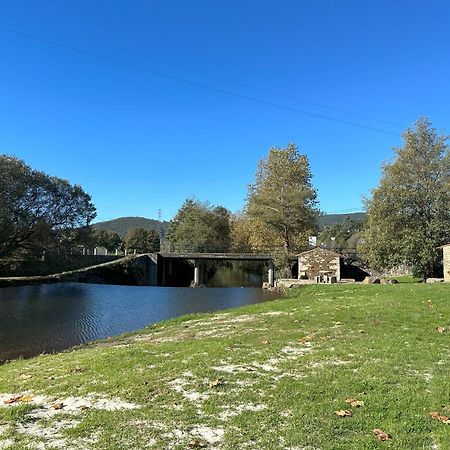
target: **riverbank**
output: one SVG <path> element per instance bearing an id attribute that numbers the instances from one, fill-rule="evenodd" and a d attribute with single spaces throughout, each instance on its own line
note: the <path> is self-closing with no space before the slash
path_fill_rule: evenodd
<path id="1" fill-rule="evenodd" d="M 0 367 L 0 448 L 129 449 L 167 448 L 266 449 L 367 449 L 371 448 L 410 449 L 446 449 L 450 440 L 450 428 L 442 417 L 450 415 L 450 285 L 405 284 L 389 286 L 338 285 L 305 287 L 291 292 L 289 298 L 214 314 L 192 315 L 161 323 L 137 333 L 97 343 L 68 352 L 12 362 Z M 388 442 L 382 442 L 372 432 L 378 428 L 391 436 Z"/>

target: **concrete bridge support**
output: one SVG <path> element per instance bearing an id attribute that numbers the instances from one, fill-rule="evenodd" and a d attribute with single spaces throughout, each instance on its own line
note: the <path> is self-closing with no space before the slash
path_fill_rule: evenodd
<path id="1" fill-rule="evenodd" d="M 194 260 L 194 284 L 198 286 L 199 285 L 204 284 L 205 272 L 205 266 L 204 261 L 196 259 L 198 260 Z"/>
<path id="2" fill-rule="evenodd" d="M 268 282 L 271 287 L 274 287 L 274 267 L 273 260 L 269 260 L 268 265 L 269 265 L 268 270 Z"/>

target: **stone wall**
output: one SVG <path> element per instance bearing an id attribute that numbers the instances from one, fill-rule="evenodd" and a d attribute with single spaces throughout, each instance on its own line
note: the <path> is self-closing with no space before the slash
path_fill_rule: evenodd
<path id="1" fill-rule="evenodd" d="M 406 264 L 402 264 L 394 267 L 390 269 L 376 270 L 371 270 L 371 274 L 372 276 L 381 277 L 387 277 L 408 276 L 412 276 L 413 274 L 413 267 Z"/>
<path id="2" fill-rule="evenodd" d="M 320 248 L 316 248 L 314 249 L 300 254 L 298 264 L 299 268 L 298 275 L 299 278 L 306 276 L 311 280 L 318 276 L 321 271 L 328 271 L 333 273 L 339 282 L 341 275 L 341 256 L 328 250 Z"/>
<path id="3" fill-rule="evenodd" d="M 444 247 L 443 248 L 443 256 L 444 276 L 444 281 L 446 282 L 450 282 L 450 244 Z"/>

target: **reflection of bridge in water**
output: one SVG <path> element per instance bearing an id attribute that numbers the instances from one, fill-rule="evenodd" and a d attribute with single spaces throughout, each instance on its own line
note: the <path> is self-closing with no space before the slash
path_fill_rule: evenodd
<path id="1" fill-rule="evenodd" d="M 205 268 L 208 261 L 246 261 L 266 263 L 267 267 L 268 281 L 269 285 L 274 287 L 274 256 L 267 254 L 222 253 L 186 253 L 160 252 L 152 255 L 151 259 L 156 265 L 155 277 L 156 281 L 156 285 L 162 286 L 167 285 L 167 281 L 175 276 L 176 278 L 176 269 L 174 263 L 178 261 L 188 262 L 193 261 L 193 275 L 192 279 L 195 286 L 202 285 L 205 280 Z"/>

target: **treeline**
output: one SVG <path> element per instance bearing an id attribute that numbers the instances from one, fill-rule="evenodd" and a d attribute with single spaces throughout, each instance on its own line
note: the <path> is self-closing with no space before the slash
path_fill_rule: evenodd
<path id="1" fill-rule="evenodd" d="M 116 251 L 125 252 L 148 253 L 156 252 L 160 250 L 160 238 L 156 230 L 152 229 L 138 228 L 132 228 L 128 230 L 123 238 L 116 232 L 96 228 L 92 228 L 86 240 L 82 244 L 84 247 L 91 248 L 99 247 L 104 248 L 111 253 Z"/>
<path id="2" fill-rule="evenodd" d="M 275 256 L 279 268 L 288 270 L 289 258 L 308 247 L 308 236 L 317 236 L 319 213 L 316 190 L 312 184 L 312 176 L 307 156 L 299 152 L 296 144 L 290 144 L 283 148 L 275 147 L 259 162 L 253 182 L 249 186 L 245 205 L 240 213 L 233 214 L 225 208 L 190 198 L 186 200 L 168 226 L 165 240 L 159 242 L 164 230 L 142 229 L 131 229 L 123 239 L 115 231 L 92 230 L 91 223 L 96 214 L 91 198 L 80 186 L 71 184 L 67 181 L 32 169 L 22 161 L 12 156 L 0 156 L 0 259 L 20 257 L 40 257 L 47 251 L 69 253 L 79 246 L 102 246 L 111 251 L 118 249 L 133 249 L 140 253 L 160 250 L 191 252 L 269 252 Z M 438 133 L 427 118 L 417 120 L 414 128 L 405 130 L 403 147 L 396 148 L 394 161 L 383 165 L 380 184 L 365 201 L 366 213 L 365 222 L 348 220 L 340 224 L 326 227 L 320 233 L 317 244 L 338 251 L 357 250 L 370 266 L 377 269 L 384 269 L 406 264 L 413 268 L 416 274 L 425 277 L 439 272 L 441 258 L 438 247 L 450 242 L 450 156 L 447 136 Z"/>

